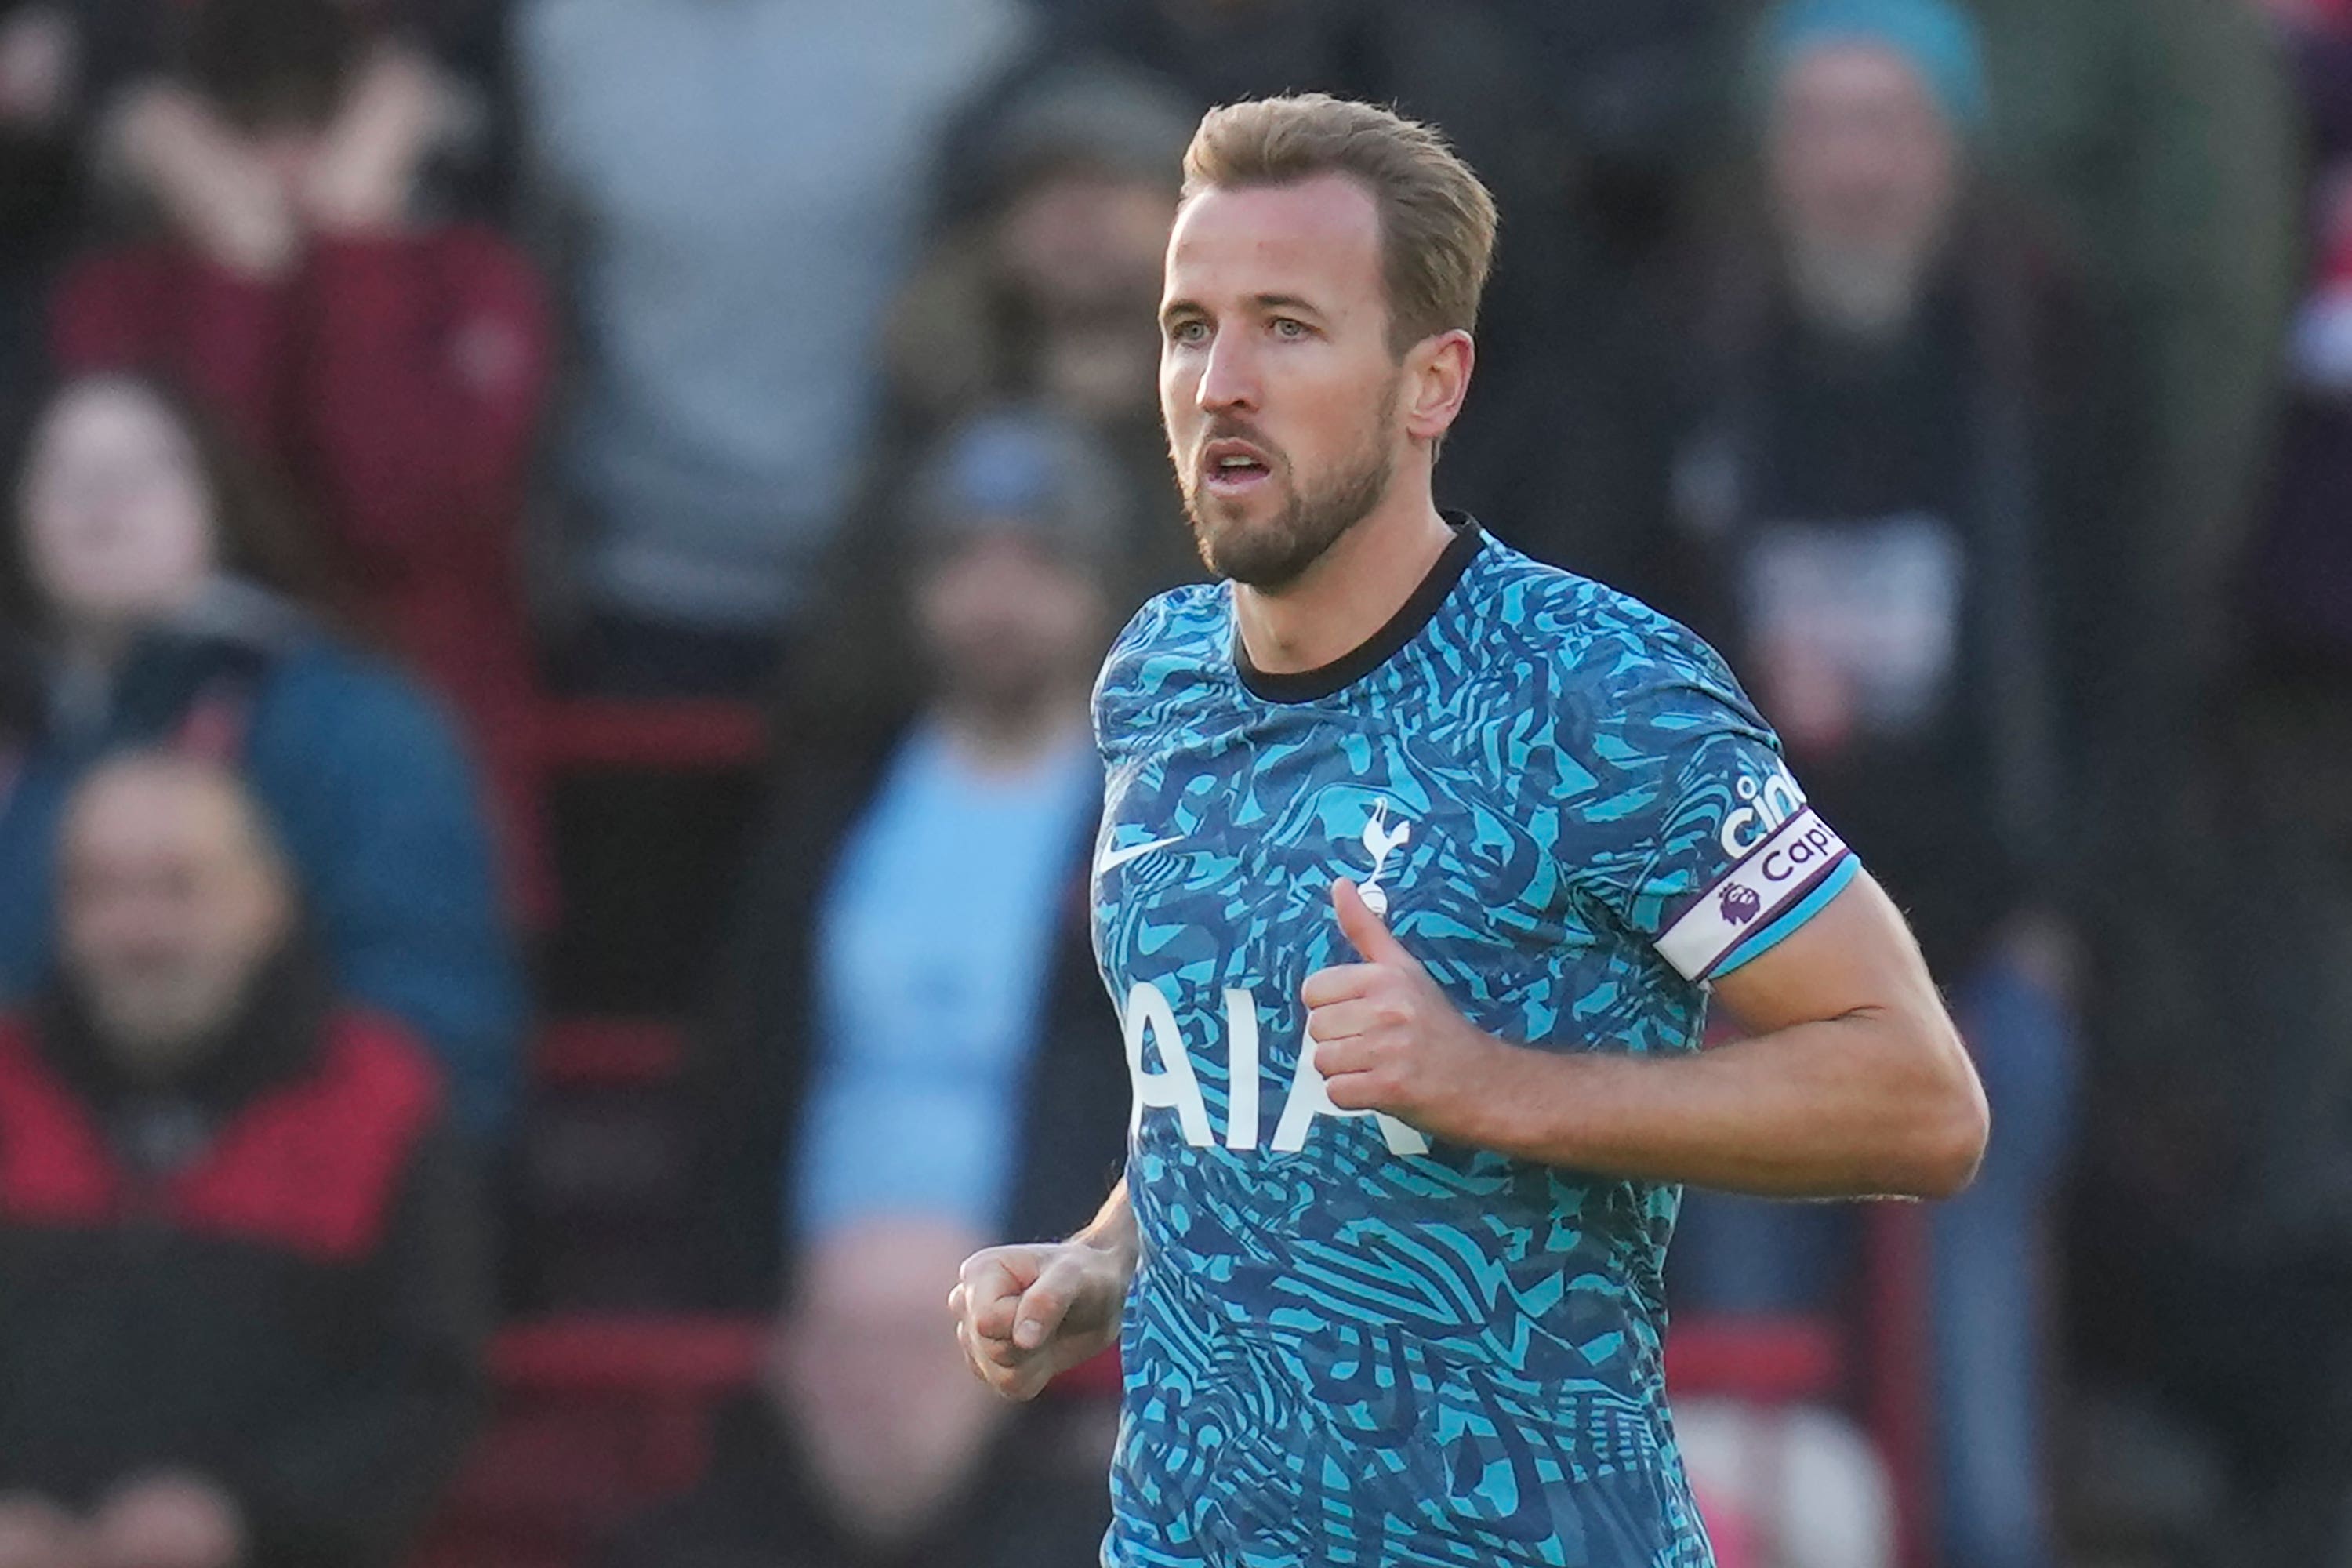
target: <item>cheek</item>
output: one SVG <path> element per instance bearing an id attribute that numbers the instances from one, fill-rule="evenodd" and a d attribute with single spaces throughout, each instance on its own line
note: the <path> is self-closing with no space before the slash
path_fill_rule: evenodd
<path id="1" fill-rule="evenodd" d="M 142 534 L 149 557 L 160 574 L 201 576 L 211 568 L 214 554 L 211 521 L 200 499 L 191 492 L 175 489 L 151 500 Z"/>
<path id="2" fill-rule="evenodd" d="M 154 947 L 161 933 L 169 933 L 173 925 L 168 910 L 159 908 L 155 898 L 131 895 L 119 895 L 86 902 L 80 909 L 69 910 L 62 925 L 68 949 L 100 967 L 112 967 Z"/>
<path id="3" fill-rule="evenodd" d="M 1160 360 L 1158 383 L 1163 420 L 1171 433 L 1182 427 L 1196 416 L 1195 389 L 1197 385 L 1197 374 L 1170 348 L 1163 345 Z"/>
<path id="4" fill-rule="evenodd" d="M 26 543 L 33 574 L 45 594 L 63 604 L 166 607 L 201 584 L 214 565 L 210 522 L 197 499 L 174 489 L 100 504 L 33 507 Z"/>
<path id="5" fill-rule="evenodd" d="M 934 582 L 922 584 L 914 596 L 910 608 L 910 617 L 914 630 L 924 646 L 936 648 L 950 638 L 957 621 L 956 596 L 949 585 Z"/>
<path id="6" fill-rule="evenodd" d="M 26 563 L 37 587 L 45 595 L 55 597 L 73 582 L 79 559 L 92 552 L 81 538 L 85 531 L 73 513 L 44 498 L 29 495 L 22 503 L 23 529 L 22 543 Z"/>
<path id="7" fill-rule="evenodd" d="M 1389 434 L 1384 399 L 1389 384 L 1375 366 L 1352 367 L 1345 373 L 1301 376 L 1293 384 L 1289 404 L 1295 413 L 1288 430 L 1279 436 L 1280 456 L 1300 468 L 1318 469 L 1335 462 L 1352 460 L 1368 443 L 1385 440 Z"/>

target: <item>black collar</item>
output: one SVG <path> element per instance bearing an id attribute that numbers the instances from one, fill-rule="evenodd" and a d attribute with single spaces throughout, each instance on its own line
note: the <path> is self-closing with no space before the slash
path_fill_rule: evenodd
<path id="1" fill-rule="evenodd" d="M 1253 665 L 1236 627 L 1233 648 L 1234 662 L 1242 685 L 1255 697 L 1276 703 L 1301 703 L 1327 698 L 1370 675 L 1420 633 L 1446 599 L 1483 545 L 1483 532 L 1475 520 L 1463 512 L 1444 514 L 1454 537 L 1413 592 L 1385 624 L 1357 647 L 1321 666 L 1297 672 L 1266 672 Z"/>

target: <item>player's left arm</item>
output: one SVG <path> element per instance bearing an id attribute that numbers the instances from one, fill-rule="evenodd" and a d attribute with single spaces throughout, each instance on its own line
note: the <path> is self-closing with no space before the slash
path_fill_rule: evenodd
<path id="1" fill-rule="evenodd" d="M 1364 963 L 1324 969 L 1306 982 L 1310 1047 L 1336 1107 L 1385 1110 L 1439 1138 L 1549 1164 L 1773 1196 L 1950 1195 L 1970 1181 L 1985 1146 L 1989 1115 L 1980 1084 L 1899 911 L 1867 874 L 1858 874 L 1791 933 L 1714 983 L 1716 998 L 1754 1033 L 1710 1051 L 1666 1058 L 1598 1051 L 1562 1055 L 1507 1042 L 1473 1026 L 1347 882 L 1334 888 L 1335 913 Z"/>

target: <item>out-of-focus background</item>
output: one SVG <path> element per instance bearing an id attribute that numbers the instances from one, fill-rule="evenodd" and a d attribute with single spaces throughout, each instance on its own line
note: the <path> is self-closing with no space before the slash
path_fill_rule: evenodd
<path id="1" fill-rule="evenodd" d="M 940 1299 L 966 1251 L 1081 1223 L 1118 1167 L 1129 1092 L 1082 907 L 1097 781 L 1086 687 L 1108 637 L 1144 595 L 1197 574 L 1157 432 L 1153 309 L 1182 146 L 1207 104 L 1308 88 L 1392 102 L 1443 127 L 1498 195 L 1505 226 L 1470 406 L 1438 473 L 1442 496 L 1522 550 L 1642 594 L 1726 649 L 1822 807 L 1911 913 L 1990 1085 L 1995 1142 L 1978 1186 L 1948 1206 L 1780 1206 L 1692 1195 L 1671 1266 L 1677 1420 L 1725 1568 L 2143 1568 L 2352 1563 L 2352 6 L 2342 0 L 0 0 L 0 415 L 9 430 L 0 591 L 0 1567 L 1082 1568 L 1102 1527 L 1116 1371 L 1090 1366 L 1029 1408 L 997 1407 L 959 1367 Z"/>

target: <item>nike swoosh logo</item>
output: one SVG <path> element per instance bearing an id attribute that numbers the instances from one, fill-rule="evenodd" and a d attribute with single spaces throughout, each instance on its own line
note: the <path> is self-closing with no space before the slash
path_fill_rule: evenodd
<path id="1" fill-rule="evenodd" d="M 1096 874 L 1101 876 L 1147 853 L 1181 841 L 1182 835 L 1153 840 L 1112 850 L 1105 850 L 1097 860 Z"/>

